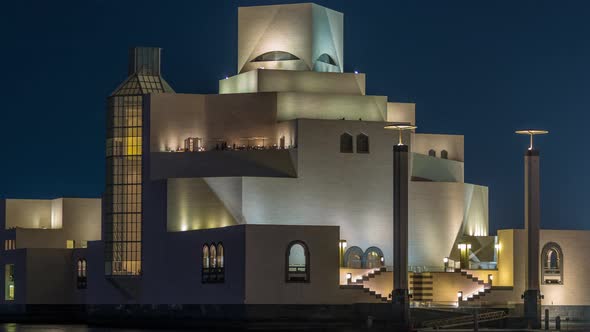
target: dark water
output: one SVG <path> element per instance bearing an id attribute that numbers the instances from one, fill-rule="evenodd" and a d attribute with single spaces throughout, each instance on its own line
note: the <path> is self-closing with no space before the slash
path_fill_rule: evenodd
<path id="1" fill-rule="evenodd" d="M 115 328 L 93 327 L 89 327 L 85 325 L 63 325 L 41 324 L 19 324 L 9 323 L 7 324 L 0 324 L 0 332 L 42 332 L 46 331 L 51 332 L 104 332 L 108 331 L 123 332 L 130 332 L 153 331 L 155 332 L 160 331 L 175 331 L 173 330 L 158 330 L 152 329 L 148 330 L 138 329 L 123 329 Z"/>

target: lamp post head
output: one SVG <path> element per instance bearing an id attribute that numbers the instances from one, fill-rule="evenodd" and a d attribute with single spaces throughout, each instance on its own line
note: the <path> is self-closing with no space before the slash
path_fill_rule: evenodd
<path id="1" fill-rule="evenodd" d="M 550 133 L 546 130 L 529 129 L 527 130 L 518 130 L 514 133 L 524 135 L 529 135 L 530 137 L 530 143 L 529 150 L 533 150 L 533 136 L 536 135 L 541 135 Z"/>
<path id="2" fill-rule="evenodd" d="M 384 127 L 384 129 L 397 130 L 399 133 L 399 140 L 398 145 L 404 145 L 402 141 L 402 133 L 403 131 L 412 130 L 416 129 L 417 127 L 412 125 L 406 124 L 394 124 L 392 125 L 388 125 Z"/>

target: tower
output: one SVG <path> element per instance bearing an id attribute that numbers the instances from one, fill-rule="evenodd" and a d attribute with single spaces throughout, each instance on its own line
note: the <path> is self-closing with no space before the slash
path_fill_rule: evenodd
<path id="1" fill-rule="evenodd" d="M 240 7 L 238 16 L 238 74 L 259 68 L 270 69 L 297 70 L 324 72 L 343 72 L 343 14 L 315 4 L 299 4 L 245 7 Z"/>
<path id="2" fill-rule="evenodd" d="M 143 116 L 142 111 L 143 95 L 154 92 L 174 92 L 160 74 L 160 60 L 161 48 L 130 48 L 128 77 L 107 99 L 106 179 L 103 208 L 103 237 L 105 244 L 105 275 L 120 275 L 133 276 L 141 274 L 142 252 L 142 192 Z"/>

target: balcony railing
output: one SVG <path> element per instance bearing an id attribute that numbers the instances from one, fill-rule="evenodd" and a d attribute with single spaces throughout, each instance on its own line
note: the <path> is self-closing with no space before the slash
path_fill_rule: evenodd
<path id="1" fill-rule="evenodd" d="M 225 279 L 225 272 L 223 267 L 219 267 L 215 268 L 203 268 L 202 271 L 202 283 L 223 283 Z"/>

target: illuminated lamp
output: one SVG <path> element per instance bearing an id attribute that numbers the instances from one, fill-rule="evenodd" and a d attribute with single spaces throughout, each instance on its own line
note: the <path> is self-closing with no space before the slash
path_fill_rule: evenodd
<path id="1" fill-rule="evenodd" d="M 348 284 L 350 283 L 352 279 L 352 275 L 351 273 L 347 273 L 346 276 L 347 284 Z"/>
<path id="2" fill-rule="evenodd" d="M 519 130 L 514 133 L 524 135 L 529 135 L 530 137 L 530 145 L 528 149 L 529 150 L 533 150 L 533 136 L 538 135 L 548 134 L 549 132 L 545 130 Z"/>

